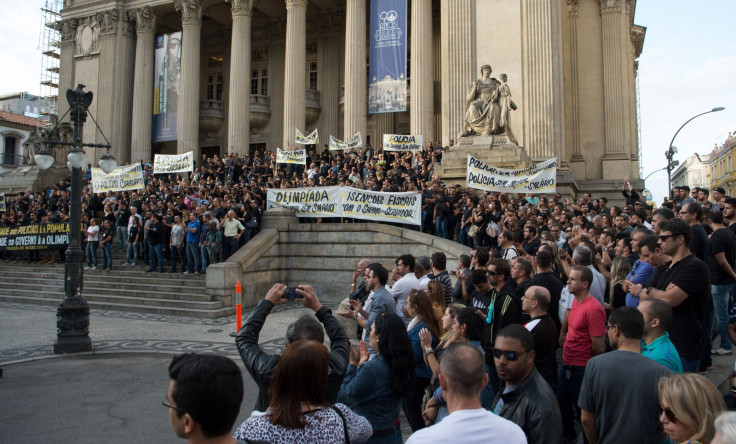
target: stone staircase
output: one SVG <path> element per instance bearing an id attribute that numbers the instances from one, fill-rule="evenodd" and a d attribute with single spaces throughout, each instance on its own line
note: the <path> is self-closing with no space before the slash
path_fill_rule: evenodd
<path id="1" fill-rule="evenodd" d="M 153 313 L 202 318 L 217 318 L 235 313 L 235 308 L 225 305 L 224 301 L 206 293 L 205 276 L 185 275 L 178 273 L 145 273 L 149 266 L 123 267 L 124 255 L 119 251 L 113 250 L 113 271 L 84 271 L 83 296 L 92 309 Z M 0 274 L 3 278 L 4 283 L 0 288 L 0 301 L 30 303 L 48 305 L 58 305 L 64 296 L 64 263 L 46 264 L 18 262 L 0 262 Z M 170 270 L 170 264 L 166 261 L 164 271 Z M 99 250 L 99 263 L 102 263 Z"/>

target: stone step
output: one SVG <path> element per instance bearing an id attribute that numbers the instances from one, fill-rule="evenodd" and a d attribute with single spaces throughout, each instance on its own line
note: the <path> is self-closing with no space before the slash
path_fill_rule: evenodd
<path id="1" fill-rule="evenodd" d="M 128 310 L 142 312 L 175 314 L 174 311 L 181 310 L 191 312 L 213 313 L 211 317 L 222 316 L 229 313 L 235 307 L 225 307 L 221 301 L 184 301 L 173 299 L 161 299 L 141 297 L 129 297 L 90 293 L 84 291 L 83 296 L 90 306 L 102 309 L 119 310 Z M 38 303 L 46 305 L 54 305 L 59 303 L 64 297 L 63 291 L 39 293 L 22 289 L 0 289 L 0 301 L 11 302 Z"/>
<path id="2" fill-rule="evenodd" d="M 112 285 L 108 282 L 85 282 L 83 289 L 84 293 L 124 296 L 146 297 L 158 299 L 171 299 L 185 301 L 197 301 L 206 300 L 210 301 L 214 300 L 211 296 L 207 295 L 204 285 L 201 289 L 197 288 L 174 288 L 164 285 L 160 285 L 120 286 Z M 16 278 L 12 278 L 13 288 L 19 288 L 25 291 L 46 292 L 63 292 L 63 277 L 56 279 L 50 279 L 41 281 L 31 278 Z M 9 289 L 6 291 L 13 291 L 13 289 Z"/>
<path id="3" fill-rule="evenodd" d="M 199 289 L 203 291 L 206 286 L 205 276 L 191 275 L 184 275 L 180 273 L 168 273 L 168 268 L 164 268 L 165 274 L 155 273 L 146 273 L 147 267 L 119 267 L 110 272 L 85 270 L 83 276 L 85 285 L 92 283 L 105 283 L 109 285 L 150 285 L 160 283 L 167 285 L 169 289 L 176 287 L 180 287 L 184 289 Z M 0 266 L 0 274 L 7 278 L 14 278 L 40 280 L 57 280 L 63 284 L 64 270 L 62 266 L 40 266 L 35 268 L 27 267 Z"/>

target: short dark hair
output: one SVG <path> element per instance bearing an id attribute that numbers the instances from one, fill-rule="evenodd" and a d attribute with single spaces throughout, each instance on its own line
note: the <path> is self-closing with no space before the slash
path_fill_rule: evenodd
<path id="1" fill-rule="evenodd" d="M 699 191 L 704 193 L 706 196 L 707 197 L 709 196 L 710 192 L 708 188 L 700 187 L 699 186 Z"/>
<path id="2" fill-rule="evenodd" d="M 718 210 L 711 210 L 708 216 L 711 222 L 721 225 L 724 224 L 724 217 L 722 211 Z"/>
<path id="3" fill-rule="evenodd" d="M 440 364 L 440 372 L 448 379 L 452 390 L 462 397 L 469 398 L 476 398 L 483 387 L 483 383 L 485 371 L 485 361 L 480 351 L 475 347 L 466 343 L 454 342 L 443 351 L 443 358 Z"/>
<path id="4" fill-rule="evenodd" d="M 461 263 L 463 267 L 467 268 L 470 267 L 471 263 L 471 259 L 469 255 L 465 254 L 461 254 L 458 258 L 459 262 Z"/>
<path id="5" fill-rule="evenodd" d="M 414 256 L 410 254 L 406 254 L 399 256 L 396 260 L 395 264 L 398 264 L 398 260 L 402 262 L 404 266 L 408 266 L 413 272 L 415 265 L 416 260 Z"/>
<path id="6" fill-rule="evenodd" d="M 466 328 L 465 333 L 465 338 L 470 341 L 483 341 L 485 337 L 485 333 L 486 323 L 484 314 L 476 308 L 467 307 L 458 311 L 456 317 L 456 322 L 459 324 L 465 324 Z"/>
<path id="7" fill-rule="evenodd" d="M 518 266 L 525 272 L 527 276 L 531 277 L 532 269 L 532 265 L 530 262 L 523 258 L 518 258 L 517 261 Z"/>
<path id="8" fill-rule="evenodd" d="M 431 257 L 432 263 L 434 267 L 435 268 L 439 270 L 445 270 L 446 268 L 446 256 L 444 252 L 436 252 L 431 255 Z"/>
<path id="9" fill-rule="evenodd" d="M 537 233 L 537 227 L 534 225 L 530 224 L 525 227 L 525 228 L 529 230 L 533 235 L 536 235 Z"/>
<path id="10" fill-rule="evenodd" d="M 374 277 L 378 278 L 379 282 L 382 286 L 387 284 L 388 278 L 388 272 L 386 268 L 381 264 L 377 262 L 374 262 L 365 267 L 373 272 Z"/>
<path id="11" fill-rule="evenodd" d="M 502 337 L 514 339 L 518 340 L 521 344 L 523 351 L 528 352 L 534 350 L 534 342 L 533 337 L 530 331 L 520 324 L 510 324 L 503 328 L 497 333 L 496 338 Z"/>
<path id="12" fill-rule="evenodd" d="M 471 284 L 474 285 L 480 284 L 486 282 L 487 282 L 486 271 L 482 269 L 476 269 L 472 271 L 471 278 Z"/>
<path id="13" fill-rule="evenodd" d="M 666 221 L 670 220 L 676 217 L 673 211 L 667 208 L 659 208 L 652 213 L 653 216 L 660 216 Z"/>
<path id="14" fill-rule="evenodd" d="M 642 337 L 644 325 L 644 321 L 643 316 L 637 308 L 629 306 L 622 306 L 612 312 L 608 320 L 608 324 L 612 326 L 616 326 L 620 329 L 623 336 L 628 339 L 639 339 Z"/>
<path id="15" fill-rule="evenodd" d="M 660 328 L 665 331 L 669 329 L 673 321 L 673 314 L 672 307 L 665 301 L 658 299 L 651 298 L 640 302 L 641 303 L 648 303 L 645 309 L 650 319 L 659 319 L 660 323 Z"/>
<path id="16" fill-rule="evenodd" d="M 702 212 L 702 207 L 699 203 L 695 202 L 691 202 L 686 205 L 685 210 L 688 213 L 695 216 L 697 219 L 697 221 L 700 221 L 702 217 L 703 211 Z"/>
<path id="17" fill-rule="evenodd" d="M 577 271 L 581 273 L 581 280 L 588 283 L 588 290 L 592 286 L 593 278 L 593 273 L 587 266 L 577 265 L 572 267 L 572 271 Z"/>
<path id="18" fill-rule="evenodd" d="M 485 266 L 487 265 L 489 260 L 490 260 L 490 252 L 487 248 L 483 247 L 477 249 L 476 254 L 477 261 L 479 266 Z"/>
<path id="19" fill-rule="evenodd" d="M 646 246 L 651 253 L 654 253 L 657 248 L 659 248 L 658 236 L 651 234 L 643 237 L 639 242 L 639 249 L 641 250 L 642 247 Z"/>
<path id="20" fill-rule="evenodd" d="M 497 274 L 503 274 L 507 279 L 510 274 L 510 264 L 506 259 L 495 258 L 489 262 L 488 266 L 495 266 Z"/>
<path id="21" fill-rule="evenodd" d="M 243 379 L 239 367 L 230 359 L 221 355 L 188 353 L 175 356 L 170 363 L 168 371 L 170 379 L 174 382 L 172 394 L 172 399 L 180 410 L 176 412 L 178 417 L 188 414 L 200 425 L 204 436 L 210 438 L 229 434 L 238 416 L 243 397 Z"/>
<path id="22" fill-rule="evenodd" d="M 290 344 L 303 339 L 309 339 L 320 343 L 324 343 L 324 331 L 321 324 L 313 315 L 305 314 L 287 327 L 286 338 L 286 343 Z"/>
<path id="23" fill-rule="evenodd" d="M 688 223 L 681 219 L 672 219 L 664 223 L 660 228 L 661 231 L 667 231 L 676 236 L 682 235 L 685 241 L 685 245 L 689 247 L 690 243 L 692 239 L 692 229 Z"/>
<path id="24" fill-rule="evenodd" d="M 553 254 L 546 250 L 542 250 L 540 249 L 536 256 L 536 262 L 538 267 L 545 269 L 549 268 L 552 264 L 554 260 Z"/>

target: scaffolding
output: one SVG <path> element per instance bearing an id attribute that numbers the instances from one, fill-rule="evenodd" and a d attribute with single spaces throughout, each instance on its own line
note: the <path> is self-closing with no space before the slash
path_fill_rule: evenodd
<path id="1" fill-rule="evenodd" d="M 44 5 L 41 9 L 42 14 L 41 29 L 39 37 L 39 45 L 42 55 L 41 61 L 39 114 L 45 115 L 56 114 L 57 110 L 58 89 L 59 85 L 60 57 L 60 46 L 61 41 L 60 28 L 61 11 L 63 4 L 63 0 L 43 0 Z"/>

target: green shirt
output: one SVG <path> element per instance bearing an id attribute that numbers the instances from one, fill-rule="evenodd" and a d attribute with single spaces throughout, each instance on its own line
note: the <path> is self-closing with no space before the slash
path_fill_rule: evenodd
<path id="1" fill-rule="evenodd" d="M 667 367 L 674 373 L 684 373 L 680 357 L 675 347 L 671 341 L 667 332 L 647 345 L 642 338 L 641 351 L 642 355 L 647 357 Z"/>

